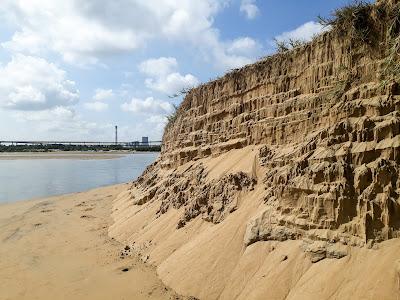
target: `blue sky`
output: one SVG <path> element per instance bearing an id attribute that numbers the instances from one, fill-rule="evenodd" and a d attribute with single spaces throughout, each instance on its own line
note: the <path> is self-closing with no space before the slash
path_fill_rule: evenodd
<path id="1" fill-rule="evenodd" d="M 349 2 L 345 0 L 263 0 L 84 0 L 1 0 L 0 19 L 2 26 L 0 30 L 0 133 L 0 140 L 9 139 L 94 140 L 113 141 L 113 126 L 118 124 L 120 139 L 126 141 L 138 140 L 142 136 L 149 136 L 153 141 L 161 138 L 166 115 L 172 112 L 172 104 L 179 104 L 180 98 L 172 99 L 168 96 L 216 77 L 231 69 L 245 65 L 274 52 L 273 38 L 283 39 L 294 38 L 307 40 L 324 29 L 314 21 L 318 15 L 328 16 L 331 11 Z"/>

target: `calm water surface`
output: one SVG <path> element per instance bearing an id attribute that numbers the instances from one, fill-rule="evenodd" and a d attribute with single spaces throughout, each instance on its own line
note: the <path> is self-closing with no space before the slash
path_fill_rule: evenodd
<path id="1" fill-rule="evenodd" d="M 109 159 L 86 160 L 74 159 L 60 159 L 0 160 L 0 203 L 31 199 L 32 198 L 45 197 L 69 193 L 79 192 L 102 186 L 110 185 L 127 182 L 137 178 L 144 170 L 149 165 L 157 159 L 159 153 L 146 153 L 142 154 L 132 154 L 121 158 Z"/>

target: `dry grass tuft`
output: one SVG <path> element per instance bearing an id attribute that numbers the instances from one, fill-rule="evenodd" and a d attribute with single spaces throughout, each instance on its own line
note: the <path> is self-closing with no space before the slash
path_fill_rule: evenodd
<path id="1" fill-rule="evenodd" d="M 321 25 L 331 27 L 334 32 L 338 35 L 344 38 L 350 37 L 353 40 L 365 43 L 372 43 L 373 41 L 371 38 L 371 33 L 373 29 L 371 26 L 373 24 L 371 14 L 373 7 L 370 3 L 362 1 L 354 1 L 354 2 L 341 8 L 334 11 L 331 18 L 317 17 Z"/>

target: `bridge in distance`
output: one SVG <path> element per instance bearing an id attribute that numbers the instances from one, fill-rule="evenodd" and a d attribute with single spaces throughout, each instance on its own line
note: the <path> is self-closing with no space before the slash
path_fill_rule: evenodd
<path id="1" fill-rule="evenodd" d="M 35 146 L 33 145 L 41 146 L 63 145 L 68 146 L 68 145 L 85 146 L 121 146 L 125 148 L 136 149 L 134 148 L 151 147 L 160 147 L 163 143 L 160 141 L 153 141 L 141 142 L 137 141 L 131 142 L 110 142 L 88 141 L 44 141 L 36 140 L 38 141 L 20 140 L 3 140 L 5 141 L 0 141 L 0 145 L 8 146 L 11 145 L 17 146 L 20 145 L 25 145 L 29 146 L 30 145 Z"/>

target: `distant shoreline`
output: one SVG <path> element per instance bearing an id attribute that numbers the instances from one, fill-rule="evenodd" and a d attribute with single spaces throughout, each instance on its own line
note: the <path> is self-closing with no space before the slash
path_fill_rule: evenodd
<path id="1" fill-rule="evenodd" d="M 97 152 L 81 151 L 55 151 L 53 152 L 0 152 L 0 160 L 10 160 L 45 159 L 81 159 L 85 160 L 108 159 L 114 159 L 123 157 L 130 154 L 137 154 L 141 152 L 125 151 L 101 151 Z"/>

